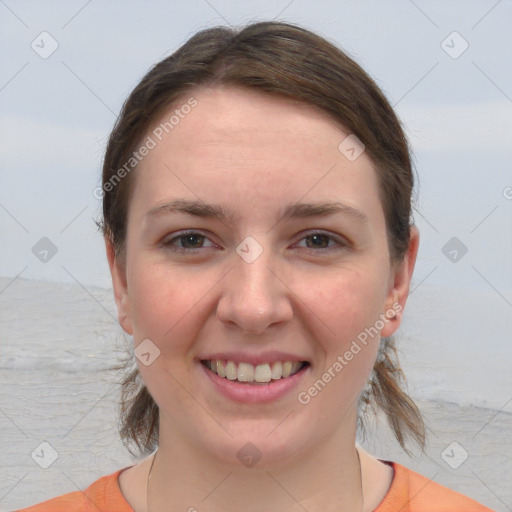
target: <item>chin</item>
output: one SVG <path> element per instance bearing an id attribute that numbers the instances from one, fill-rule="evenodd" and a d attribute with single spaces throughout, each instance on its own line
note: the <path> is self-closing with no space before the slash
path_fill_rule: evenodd
<path id="1" fill-rule="evenodd" d="M 300 428 L 295 434 L 289 431 L 289 426 L 279 425 L 283 418 L 251 421 L 249 420 L 238 420 L 235 425 L 229 425 L 228 429 L 232 437 L 227 434 L 221 434 L 215 433 L 215 438 L 211 440 L 210 446 L 204 446 L 204 451 L 209 452 L 212 458 L 222 462 L 230 466 L 243 467 L 250 469 L 268 470 L 284 466 L 297 456 L 298 452 L 307 448 L 306 443 L 305 428 Z M 208 440 L 202 437 L 203 445 Z"/>

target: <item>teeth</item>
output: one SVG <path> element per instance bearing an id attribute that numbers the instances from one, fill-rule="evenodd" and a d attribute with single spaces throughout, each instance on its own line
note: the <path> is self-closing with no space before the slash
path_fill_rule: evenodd
<path id="1" fill-rule="evenodd" d="M 272 378 L 272 376 L 269 364 L 261 364 L 256 366 L 254 373 L 254 380 L 258 382 L 269 382 Z"/>
<path id="2" fill-rule="evenodd" d="M 280 379 L 282 375 L 282 366 L 281 362 L 275 362 L 272 367 L 272 370 L 271 375 L 272 379 Z"/>
<path id="3" fill-rule="evenodd" d="M 254 366 L 250 364 L 244 363 L 239 363 L 238 367 L 237 374 L 238 381 L 243 382 L 253 382 L 254 380 Z"/>
<path id="4" fill-rule="evenodd" d="M 237 378 L 237 368 L 234 362 L 230 361 L 228 361 L 226 365 L 225 370 L 226 378 L 230 380 L 236 380 Z M 218 364 L 220 362 L 221 364 L 223 363 L 218 360 Z"/>
<path id="5" fill-rule="evenodd" d="M 217 360 L 216 363 L 216 373 L 221 377 L 226 377 L 226 374 L 223 367 L 222 362 Z M 213 360 L 212 362 L 211 361 L 213 367 Z"/>
<path id="6" fill-rule="evenodd" d="M 291 374 L 292 374 L 296 373 L 299 369 L 300 370 L 303 365 L 302 362 L 294 362 L 292 363 Z"/>
<path id="7" fill-rule="evenodd" d="M 291 373 L 292 365 L 292 363 L 288 361 L 283 364 L 282 371 L 282 377 L 285 378 L 289 377 Z"/>
<path id="8" fill-rule="evenodd" d="M 218 375 L 229 380 L 237 380 L 240 382 L 250 382 L 267 383 L 271 381 L 289 377 L 297 372 L 302 366 L 302 362 L 291 361 L 268 363 L 260 364 L 256 366 L 249 363 L 240 362 L 238 365 L 232 361 L 225 362 L 221 360 L 204 360 L 205 366 Z"/>

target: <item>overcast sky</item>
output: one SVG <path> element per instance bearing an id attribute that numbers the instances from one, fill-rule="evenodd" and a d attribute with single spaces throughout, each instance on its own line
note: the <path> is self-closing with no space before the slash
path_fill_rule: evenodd
<path id="1" fill-rule="evenodd" d="M 0 123 L 0 228 L 2 236 L 1 275 L 109 286 L 109 275 L 102 240 L 92 221 L 99 216 L 100 203 L 92 194 L 98 184 L 105 141 L 124 99 L 152 64 L 174 51 L 195 32 L 206 27 L 275 18 L 303 25 L 329 38 L 350 53 L 374 77 L 395 106 L 411 140 L 420 181 L 417 221 L 423 235 L 415 282 L 427 281 L 430 286 L 495 289 L 504 301 L 512 303 L 512 152 L 511 148 L 512 122 L 512 1 L 329 1 L 279 0 L 247 2 L 225 0 L 155 1 L 142 2 L 85 0 L 54 2 L 1 0 L 0 5 L 1 40 L 0 97 L 1 118 Z M 58 252 L 44 264 L 31 251 L 43 236 L 49 238 Z M 455 264 L 443 252 L 444 245 L 456 236 L 469 251 Z"/>

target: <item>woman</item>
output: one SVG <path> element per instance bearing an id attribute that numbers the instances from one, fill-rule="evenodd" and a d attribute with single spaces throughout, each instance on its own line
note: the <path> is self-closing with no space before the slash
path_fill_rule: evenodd
<path id="1" fill-rule="evenodd" d="M 125 380 L 121 436 L 149 456 L 137 464 L 95 481 L 85 492 L 74 492 L 24 510 L 29 511 L 86 510 L 151 512 L 167 510 L 217 511 L 273 509 L 291 511 L 483 511 L 487 508 L 396 463 L 378 460 L 356 445 L 356 430 L 369 405 L 382 407 L 401 446 L 410 438 L 424 446 L 424 426 L 418 409 L 400 387 L 401 374 L 391 337 L 400 325 L 420 239 L 411 221 L 412 172 L 408 146 L 399 121 L 378 87 L 354 61 L 324 39 L 304 29 L 284 23 L 254 23 L 239 31 L 219 28 L 200 31 L 181 48 L 149 71 L 129 97 L 108 142 L 103 171 L 103 229 L 120 324 L 133 339 L 137 366 Z"/>

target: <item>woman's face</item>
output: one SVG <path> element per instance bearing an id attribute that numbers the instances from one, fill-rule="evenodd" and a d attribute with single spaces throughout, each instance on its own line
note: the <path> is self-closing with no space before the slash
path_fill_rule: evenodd
<path id="1" fill-rule="evenodd" d="M 317 109 L 246 89 L 226 87 L 196 93 L 197 106 L 180 110 L 179 121 L 161 128 L 180 105 L 176 105 L 147 132 L 156 144 L 138 165 L 128 215 L 125 269 L 119 267 L 109 251 L 120 321 L 126 332 L 133 333 L 141 376 L 160 409 L 161 442 L 167 437 L 204 455 L 240 464 L 244 455 L 263 456 L 261 463 L 275 463 L 317 447 L 326 440 L 354 435 L 357 400 L 374 364 L 381 336 L 389 336 L 398 328 L 400 315 L 391 315 L 403 308 L 416 252 L 412 249 L 398 271 L 391 266 L 384 216 L 375 169 L 365 152 L 353 160 L 360 146 L 340 152 L 339 145 L 349 135 Z"/>

